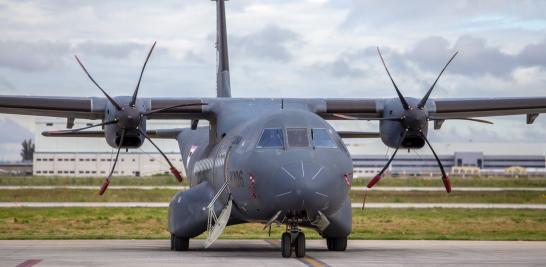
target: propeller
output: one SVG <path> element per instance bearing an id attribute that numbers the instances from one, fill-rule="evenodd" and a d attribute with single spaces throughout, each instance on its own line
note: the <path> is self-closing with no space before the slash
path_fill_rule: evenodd
<path id="1" fill-rule="evenodd" d="M 442 174 L 442 179 L 445 189 L 449 194 L 451 191 L 451 185 L 442 163 L 428 140 L 424 131 L 430 119 L 425 107 L 430 95 L 435 87 L 438 81 L 450 63 L 451 63 L 458 53 L 457 51 L 452 55 L 439 74 L 425 95 L 418 103 L 416 106 L 411 106 L 405 99 L 391 75 L 381 53 L 379 47 L 376 47 L 383 66 L 385 69 L 395 89 L 404 111 L 401 117 L 380 118 L 380 120 L 398 121 L 403 125 L 404 129 L 399 142 L 394 152 L 386 164 L 381 170 L 367 185 L 368 188 L 372 188 L 381 178 L 383 174 L 387 169 L 395 157 L 397 152 L 402 145 L 408 133 L 416 134 L 424 140 L 431 150 L 437 162 Z M 348 119 L 355 119 L 350 116 L 335 114 L 338 117 Z M 479 122 L 487 122 L 482 120 L 470 119 L 471 120 Z"/>
<path id="2" fill-rule="evenodd" d="M 95 80 L 85 67 L 80 59 L 75 55 L 76 60 L 86 74 L 96 87 L 105 95 L 108 100 L 115 108 L 115 119 L 105 122 L 74 130 L 58 131 L 52 133 L 58 134 L 66 134 L 78 132 L 95 127 L 115 124 L 121 129 L 121 133 L 119 141 L 117 144 L 117 151 L 115 159 L 108 177 L 104 181 L 100 188 L 99 195 L 103 195 L 107 189 L 110 183 L 110 180 L 115 170 L 117 164 L 121 149 L 124 145 L 124 141 L 129 130 L 136 131 L 142 136 L 146 138 L 159 152 L 169 164 L 171 172 L 179 182 L 182 182 L 182 177 L 180 173 L 164 153 L 151 139 L 143 130 L 139 129 L 142 120 L 148 116 L 157 112 L 161 112 L 172 109 L 190 106 L 202 105 L 206 105 L 206 103 L 192 103 L 176 105 L 150 111 L 141 111 L 136 105 L 139 89 L 146 66 L 156 45 L 155 41 L 148 53 L 141 70 L 137 84 L 130 101 L 128 105 L 123 105 L 119 103 L 108 94 Z"/>

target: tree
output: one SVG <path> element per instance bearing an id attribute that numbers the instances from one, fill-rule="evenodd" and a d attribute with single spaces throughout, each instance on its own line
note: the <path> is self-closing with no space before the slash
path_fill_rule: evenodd
<path id="1" fill-rule="evenodd" d="M 35 146 L 31 138 L 27 140 L 24 140 L 22 143 L 22 149 L 20 154 L 22 158 L 23 161 L 32 161 L 35 148 Z"/>

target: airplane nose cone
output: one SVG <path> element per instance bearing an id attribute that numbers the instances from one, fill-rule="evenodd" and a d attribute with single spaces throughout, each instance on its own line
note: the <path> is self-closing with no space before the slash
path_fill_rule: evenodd
<path id="1" fill-rule="evenodd" d="M 334 166 L 330 166 L 314 161 L 307 161 L 301 160 L 299 161 L 281 164 L 271 178 L 277 183 L 272 183 L 268 186 L 260 189 L 261 193 L 269 196 L 265 199 L 272 199 L 271 205 L 277 210 L 289 211 L 290 210 L 321 210 L 319 211 L 337 210 L 343 202 L 346 197 L 349 186 L 343 178 L 344 173 Z"/>

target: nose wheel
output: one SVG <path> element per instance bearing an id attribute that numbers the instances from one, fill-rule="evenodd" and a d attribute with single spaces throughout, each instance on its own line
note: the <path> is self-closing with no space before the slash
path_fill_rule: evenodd
<path id="1" fill-rule="evenodd" d="M 292 253 L 292 249 L 294 249 L 297 258 L 305 257 L 306 248 L 305 243 L 305 236 L 303 232 L 301 232 L 297 225 L 291 225 L 290 230 L 282 234 L 281 239 L 281 250 L 283 258 L 287 258 L 291 257 Z"/>

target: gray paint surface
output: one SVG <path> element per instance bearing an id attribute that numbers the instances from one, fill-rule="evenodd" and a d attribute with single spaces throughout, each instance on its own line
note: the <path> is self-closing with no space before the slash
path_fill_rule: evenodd
<path id="1" fill-rule="evenodd" d="M 0 266 L 15 266 L 31 259 L 42 260 L 37 266 L 218 266 L 321 266 L 319 262 L 332 266 L 495 266 L 543 266 L 546 261 L 546 242 L 498 241 L 405 241 L 395 240 L 382 241 L 364 240 L 350 240 L 347 251 L 342 253 L 327 251 L 324 240 L 308 240 L 307 245 L 308 257 L 300 259 L 293 258 L 285 259 L 278 256 L 278 242 L 259 240 L 219 240 L 207 250 L 203 250 L 203 240 L 191 241 L 189 251 L 182 253 L 169 250 L 169 240 L 39 240 L 11 241 L 1 240 L 0 245 Z"/>

